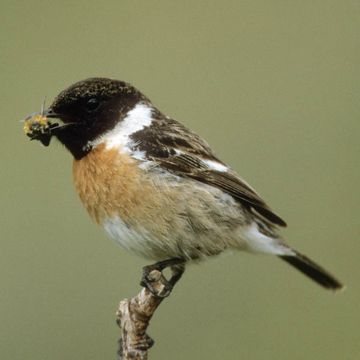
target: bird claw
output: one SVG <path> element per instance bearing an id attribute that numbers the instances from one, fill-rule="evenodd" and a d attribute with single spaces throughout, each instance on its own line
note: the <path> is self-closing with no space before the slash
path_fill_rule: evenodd
<path id="1" fill-rule="evenodd" d="M 157 270 L 151 270 L 150 273 L 146 267 L 143 270 L 142 278 L 140 284 L 142 286 L 149 290 L 155 297 L 161 298 L 165 298 L 169 296 L 171 292 L 173 287 L 170 283 L 164 276 L 161 271 Z"/>
<path id="2" fill-rule="evenodd" d="M 165 298 L 169 296 L 174 286 L 181 277 L 184 271 L 184 260 L 180 258 L 174 258 L 163 261 L 158 262 L 154 264 L 143 267 L 142 279 L 141 280 L 140 285 L 146 288 L 156 297 L 161 298 Z M 167 267 L 171 267 L 172 275 L 168 281 L 165 277 L 162 272 Z"/>

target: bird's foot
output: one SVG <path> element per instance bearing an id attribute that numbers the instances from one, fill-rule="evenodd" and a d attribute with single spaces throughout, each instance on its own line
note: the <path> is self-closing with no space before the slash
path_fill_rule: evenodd
<path id="1" fill-rule="evenodd" d="M 140 285 L 146 288 L 155 296 L 160 298 L 164 298 L 169 296 L 174 286 L 181 277 L 185 269 L 184 262 L 185 264 L 185 260 L 181 258 L 173 258 L 158 262 L 154 264 L 143 267 L 142 279 L 141 280 Z M 169 280 L 163 275 L 162 271 L 170 266 L 172 272 L 172 276 Z"/>

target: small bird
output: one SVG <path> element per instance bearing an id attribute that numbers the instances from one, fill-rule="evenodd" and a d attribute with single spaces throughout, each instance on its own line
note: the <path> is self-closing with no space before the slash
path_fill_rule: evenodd
<path id="1" fill-rule="evenodd" d="M 155 107 L 149 99 L 129 83 L 106 78 L 90 78 L 71 85 L 57 96 L 49 108 L 26 119 L 25 129 L 30 138 L 40 140 L 45 146 L 49 145 L 51 137 L 55 136 L 73 155 L 73 179 L 79 197 L 93 220 L 102 227 L 123 248 L 141 256 L 157 261 L 154 265 L 145 266 L 141 283 L 153 292 L 148 274 L 154 269 L 162 271 L 165 267 L 171 267 L 172 275 L 167 284 L 166 296 L 184 272 L 186 262 L 202 260 L 228 250 L 239 250 L 276 255 L 327 289 L 342 289 L 342 284 L 328 272 L 307 257 L 288 246 L 278 233 L 278 228 L 286 226 L 286 222 L 273 212 L 255 190 L 232 169 L 219 159 L 203 139 L 177 121 L 165 115 Z"/>

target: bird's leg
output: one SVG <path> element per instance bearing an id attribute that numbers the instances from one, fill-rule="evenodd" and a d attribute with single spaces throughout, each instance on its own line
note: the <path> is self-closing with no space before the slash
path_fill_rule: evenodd
<path id="1" fill-rule="evenodd" d="M 141 280 L 140 285 L 148 289 L 155 296 L 163 298 L 169 296 L 174 286 L 181 277 L 184 272 L 185 268 L 185 260 L 182 258 L 173 258 L 162 261 L 143 267 L 142 279 Z M 154 270 L 160 271 L 162 274 L 163 269 L 170 267 L 172 272 L 172 277 L 168 280 L 162 275 L 162 281 L 165 285 L 164 291 L 160 294 L 153 288 L 152 284 L 153 280 L 150 273 Z"/>

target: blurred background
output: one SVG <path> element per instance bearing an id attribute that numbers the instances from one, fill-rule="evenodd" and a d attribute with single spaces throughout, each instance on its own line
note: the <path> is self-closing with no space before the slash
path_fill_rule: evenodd
<path id="1" fill-rule="evenodd" d="M 202 264 L 190 266 L 170 298 L 165 301 L 153 319 L 149 332 L 157 342 L 150 354 L 150 359 L 360 359 L 359 203 L 360 31 L 360 1 L 313 0 L 309 1 L 123 1 L 2 1 L 0 20 L 0 107 L 2 128 L 0 134 L 1 175 L 0 210 L 0 359 L 114 359 L 119 331 L 115 324 L 115 311 L 120 300 L 138 293 L 141 267 L 148 262 L 123 251 L 90 221 L 72 187 L 71 156 L 56 141 L 48 149 L 26 139 L 19 120 L 31 112 L 38 111 L 45 96 L 49 104 L 57 93 L 74 82 L 91 76 L 105 76 L 129 81 L 147 94 L 161 110 L 184 123 L 207 139 L 220 157 L 234 168 L 257 189 L 277 213 L 287 220 L 289 227 L 283 233 L 290 243 L 329 269 L 348 285 L 346 291 L 338 294 L 327 292 L 275 258 L 241 254 L 225 255 Z"/>

